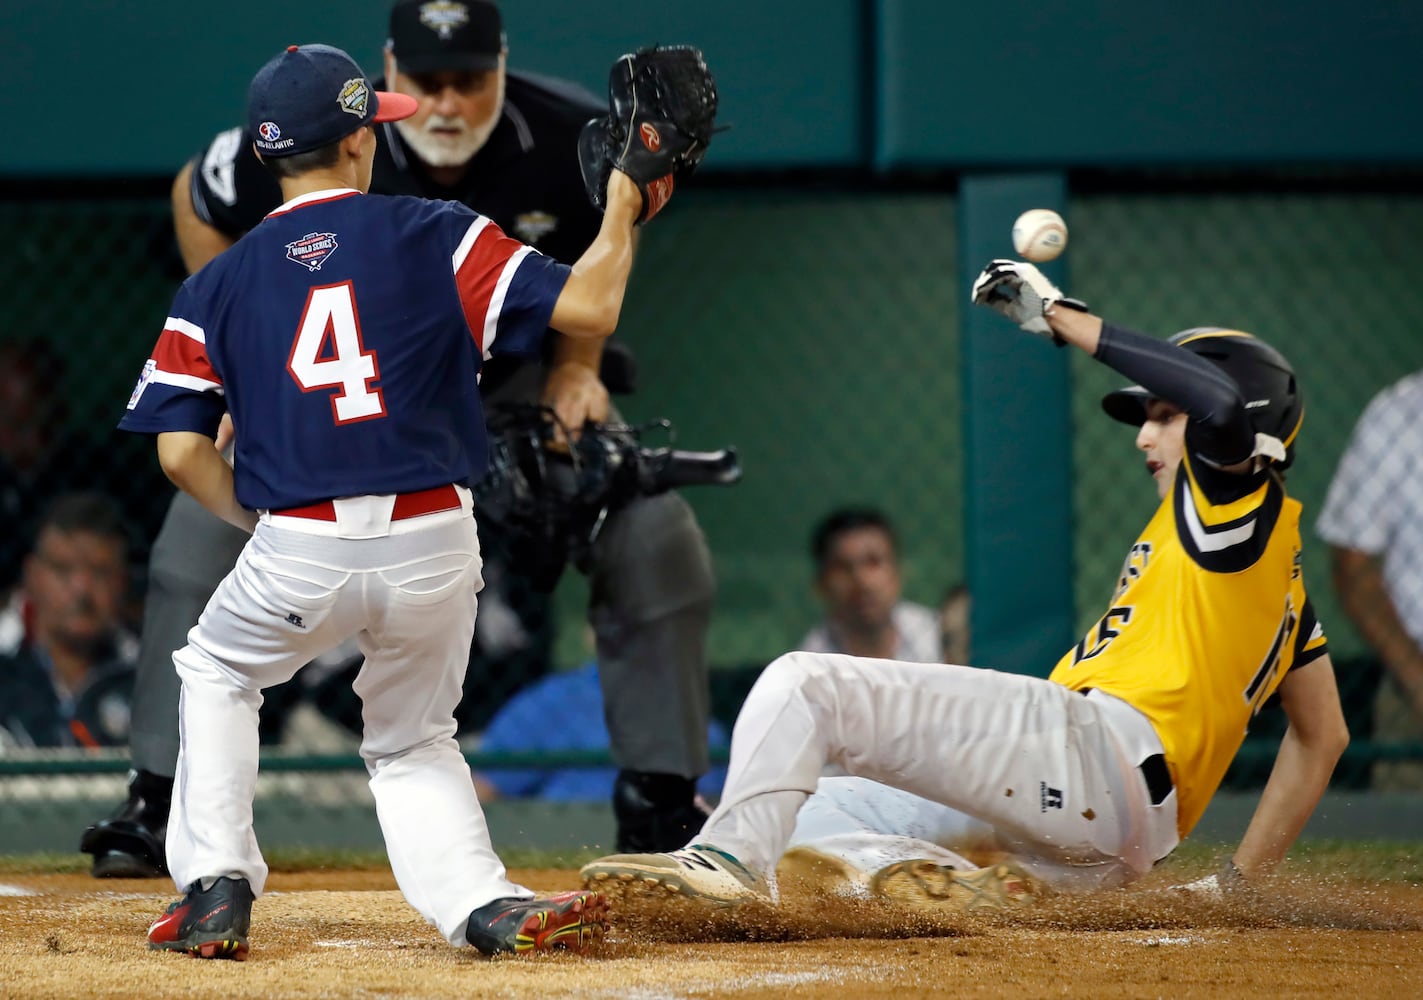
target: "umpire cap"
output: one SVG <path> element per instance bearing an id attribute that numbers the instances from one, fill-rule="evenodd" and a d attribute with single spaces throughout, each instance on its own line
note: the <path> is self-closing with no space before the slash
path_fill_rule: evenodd
<path id="1" fill-rule="evenodd" d="M 507 45 L 500 12 L 495 4 L 486 0 L 401 0 L 391 9 L 388 47 L 401 70 L 410 73 L 435 73 L 449 71 L 487 71 L 497 69 Z"/>
<path id="2" fill-rule="evenodd" d="M 1255 431 L 1265 437 L 1261 454 L 1274 460 L 1279 469 L 1288 468 L 1294 458 L 1294 442 L 1302 425 L 1304 410 L 1302 394 L 1293 368 L 1282 354 L 1263 340 L 1242 331 L 1211 327 L 1183 330 L 1170 338 L 1170 342 L 1209 360 L 1228 374 L 1239 388 Z M 1139 427 L 1146 419 L 1146 402 L 1155 395 L 1142 386 L 1136 385 L 1108 392 L 1102 399 L 1103 410 L 1115 420 Z"/>
<path id="3" fill-rule="evenodd" d="M 265 157 L 285 157 L 307 152 L 335 143 L 365 125 L 408 118 L 419 108 L 416 99 L 407 95 L 377 91 L 356 62 L 346 52 L 325 44 L 292 45 L 265 64 L 252 80 L 248 96 L 248 127 L 258 151 Z"/>

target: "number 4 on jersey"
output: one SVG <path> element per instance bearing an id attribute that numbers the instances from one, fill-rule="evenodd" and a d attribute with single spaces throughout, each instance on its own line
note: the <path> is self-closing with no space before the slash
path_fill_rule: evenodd
<path id="1" fill-rule="evenodd" d="M 386 414 L 381 390 L 370 388 L 370 383 L 380 377 L 375 351 L 364 351 L 352 283 L 347 281 L 336 285 L 315 287 L 309 293 L 289 359 L 288 371 L 303 392 L 337 388 L 342 390 L 332 397 L 333 416 L 337 425 L 381 417 Z"/>

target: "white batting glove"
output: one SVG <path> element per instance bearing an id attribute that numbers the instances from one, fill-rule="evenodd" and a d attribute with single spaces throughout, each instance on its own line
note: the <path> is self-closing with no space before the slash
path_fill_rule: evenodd
<path id="1" fill-rule="evenodd" d="M 1025 331 L 1049 338 L 1060 344 L 1062 340 L 1054 334 L 1045 317 L 1045 312 L 1057 303 L 1085 312 L 1088 308 L 1084 303 L 1068 298 L 1031 263 L 996 258 L 982 271 L 972 286 L 972 300 L 1005 316 Z"/>

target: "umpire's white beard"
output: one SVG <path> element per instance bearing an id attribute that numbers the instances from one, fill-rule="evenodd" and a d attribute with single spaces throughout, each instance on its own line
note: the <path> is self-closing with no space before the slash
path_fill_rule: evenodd
<path id="1" fill-rule="evenodd" d="M 493 112 L 487 120 L 472 126 L 463 117 L 432 114 L 418 127 L 408 119 L 395 122 L 401 137 L 421 161 L 432 167 L 461 167 L 483 148 L 501 118 L 504 99 L 504 78 L 500 75 L 498 96 Z"/>

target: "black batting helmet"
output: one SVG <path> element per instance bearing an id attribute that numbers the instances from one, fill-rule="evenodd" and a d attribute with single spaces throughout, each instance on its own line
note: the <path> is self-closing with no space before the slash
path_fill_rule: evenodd
<path id="1" fill-rule="evenodd" d="M 1258 453 L 1273 459 L 1278 468 L 1288 468 L 1294 457 L 1293 445 L 1303 421 L 1304 409 L 1302 394 L 1293 368 L 1281 353 L 1259 338 L 1242 331 L 1210 327 L 1186 329 L 1170 338 L 1170 342 L 1209 360 L 1227 373 L 1239 388 L 1256 432 L 1267 439 Z M 1116 420 L 1136 426 L 1144 423 L 1146 401 L 1154 395 L 1139 384 L 1110 392 L 1101 400 L 1104 411 Z"/>

